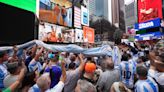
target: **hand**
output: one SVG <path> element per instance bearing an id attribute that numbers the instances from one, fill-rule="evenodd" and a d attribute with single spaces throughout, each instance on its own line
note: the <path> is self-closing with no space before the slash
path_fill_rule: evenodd
<path id="1" fill-rule="evenodd" d="M 16 45 L 14 47 L 13 45 L 13 49 L 16 53 L 18 50 L 18 49 Z"/>
<path id="2" fill-rule="evenodd" d="M 78 56 L 80 60 L 83 60 L 84 56 L 83 54 L 79 54 Z"/>
<path id="3" fill-rule="evenodd" d="M 63 59 L 61 62 L 61 66 L 64 67 L 65 67 L 65 63 Z"/>
<path id="4" fill-rule="evenodd" d="M 26 49 L 23 49 L 23 50 L 24 55 L 27 51 Z"/>

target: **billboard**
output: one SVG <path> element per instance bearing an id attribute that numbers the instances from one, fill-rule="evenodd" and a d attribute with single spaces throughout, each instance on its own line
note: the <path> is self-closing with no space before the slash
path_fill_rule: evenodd
<path id="1" fill-rule="evenodd" d="M 73 29 L 69 29 L 65 27 L 52 24 L 48 23 L 46 23 L 42 22 L 41 24 L 40 22 L 39 29 L 39 40 L 41 40 L 45 42 L 50 42 L 57 43 L 55 42 L 64 43 L 74 43 L 75 38 L 75 34 Z"/>
<path id="2" fill-rule="evenodd" d="M 33 12 L 32 12 L 22 9 L 14 7 L 11 5 L 6 4 L 4 3 L 0 3 L 0 18 L 1 26 L 0 24 L 1 29 L 0 34 L 0 46 L 4 46 L 11 45 L 11 46 L 15 44 L 21 44 L 25 43 L 34 39 L 37 39 L 37 27 L 36 23 L 37 25 L 36 17 Z M 15 2 L 17 2 L 16 0 Z M 3 0 L 0 0 L 1 1 Z"/>
<path id="3" fill-rule="evenodd" d="M 75 29 L 75 42 L 84 42 L 84 39 L 83 30 L 79 29 Z"/>
<path id="4" fill-rule="evenodd" d="M 82 3 L 82 5 L 86 7 L 88 10 L 89 8 L 89 0 L 83 0 Z"/>
<path id="5" fill-rule="evenodd" d="M 0 0 L 0 2 L 5 4 L 13 6 L 19 8 L 30 11 L 34 13 L 36 12 L 36 0 Z"/>
<path id="6" fill-rule="evenodd" d="M 74 9 L 74 27 L 79 28 L 81 28 L 81 9 L 75 6 Z"/>
<path id="7" fill-rule="evenodd" d="M 95 39 L 94 29 L 89 27 L 83 26 L 84 38 L 84 42 L 93 43 L 94 43 Z"/>
<path id="8" fill-rule="evenodd" d="M 145 22 L 140 23 L 136 23 L 135 25 L 135 29 L 138 30 L 148 29 L 156 27 L 160 27 L 161 25 L 161 19 L 160 18 L 156 18 L 156 19 Z"/>
<path id="9" fill-rule="evenodd" d="M 139 24 L 141 22 L 143 22 L 154 19 L 155 18 L 162 18 L 162 0 L 138 0 L 138 20 Z"/>
<path id="10" fill-rule="evenodd" d="M 59 25 L 63 26 L 72 27 L 72 3 L 66 0 L 40 0 L 40 4 L 39 17 L 40 20 L 46 22 Z"/>
<path id="11" fill-rule="evenodd" d="M 89 13 L 88 9 L 83 6 L 81 6 L 81 24 L 87 26 L 89 26 Z"/>

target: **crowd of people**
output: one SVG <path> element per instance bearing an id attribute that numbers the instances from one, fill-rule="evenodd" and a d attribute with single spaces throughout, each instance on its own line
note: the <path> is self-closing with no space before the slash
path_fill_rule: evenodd
<path id="1" fill-rule="evenodd" d="M 36 45 L 30 48 L 24 48 L 22 55 L 18 55 L 19 49 L 14 45 L 13 50 L 14 54 L 10 55 L 5 51 L 0 51 L 0 92 L 164 92 L 164 48 L 155 48 L 138 44 L 131 46 L 130 44 L 120 43 L 111 47 L 114 48 L 116 47 L 120 50 L 116 53 L 115 51 L 112 52 L 119 56 L 117 57 L 108 55 L 104 56 L 87 56 L 80 53 L 59 52 L 55 52 Z"/>

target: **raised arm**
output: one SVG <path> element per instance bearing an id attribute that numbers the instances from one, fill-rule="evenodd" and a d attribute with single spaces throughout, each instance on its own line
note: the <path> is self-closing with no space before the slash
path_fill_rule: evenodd
<path id="1" fill-rule="evenodd" d="M 42 47 L 39 52 L 35 55 L 35 58 L 34 56 L 35 61 L 38 61 L 40 56 L 41 56 L 44 49 L 44 47 Z"/>
<path id="2" fill-rule="evenodd" d="M 10 88 L 11 92 L 15 92 L 15 90 L 21 83 L 24 77 L 27 70 L 26 71 L 26 67 L 23 62 L 23 66 L 19 74 L 18 78 L 13 84 L 9 86 L 9 90 Z"/>
<path id="3" fill-rule="evenodd" d="M 66 72 L 65 65 L 65 61 L 63 59 L 61 63 L 62 72 L 62 76 L 60 80 L 61 81 L 64 83 L 66 79 Z"/>
<path id="4" fill-rule="evenodd" d="M 79 68 L 79 71 L 83 71 L 85 63 L 83 59 L 83 55 L 81 54 L 79 54 L 78 57 L 80 61 L 80 64 L 78 68 Z"/>
<path id="5" fill-rule="evenodd" d="M 16 46 L 16 44 L 13 48 L 13 50 L 14 52 L 12 57 L 15 59 L 17 59 L 17 55 L 18 49 Z"/>
<path id="6" fill-rule="evenodd" d="M 32 48 L 31 53 L 32 51 L 31 55 L 32 57 L 36 57 L 35 56 L 38 46 L 36 45 Z"/>

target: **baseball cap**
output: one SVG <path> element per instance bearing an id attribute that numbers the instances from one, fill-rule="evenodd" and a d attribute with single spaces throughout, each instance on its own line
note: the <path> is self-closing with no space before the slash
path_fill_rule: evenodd
<path id="1" fill-rule="evenodd" d="M 53 59 L 55 56 L 55 54 L 48 54 L 48 57 L 49 59 Z"/>
<path id="2" fill-rule="evenodd" d="M 86 63 L 85 66 L 85 72 L 91 73 L 95 72 L 96 68 L 96 65 L 93 63 Z"/>

